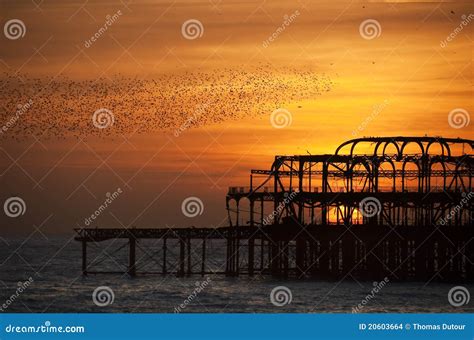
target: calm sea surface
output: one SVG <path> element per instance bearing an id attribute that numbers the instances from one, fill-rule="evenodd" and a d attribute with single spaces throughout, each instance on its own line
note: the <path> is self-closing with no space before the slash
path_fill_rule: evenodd
<path id="1" fill-rule="evenodd" d="M 366 300 L 374 286 L 372 282 L 361 282 L 350 279 L 343 282 L 334 282 L 311 280 L 278 280 L 267 277 L 253 277 L 228 278 L 222 275 L 194 275 L 179 279 L 172 275 L 144 275 L 133 278 L 118 274 L 81 276 L 81 249 L 79 243 L 68 238 L 44 238 L 16 239 L 6 238 L 0 239 L 0 303 L 9 302 L 4 312 L 154 312 L 173 313 L 176 307 L 188 300 L 181 312 L 243 312 L 247 313 L 260 312 L 278 313 L 282 312 L 315 313 L 349 312 L 365 299 L 366 303 L 360 312 L 474 312 L 473 301 L 460 307 L 452 307 L 448 301 L 448 292 L 455 284 L 414 282 L 410 283 L 400 283 L 390 282 L 371 298 Z M 123 241 L 111 242 L 89 247 L 89 261 L 95 263 L 94 269 L 123 270 L 127 257 L 127 246 Z M 158 241 L 139 244 L 137 268 L 139 272 L 158 270 L 161 263 L 161 245 Z M 215 271 L 222 270 L 224 249 L 221 244 L 210 243 L 208 249 L 209 269 Z M 270 293 L 276 286 L 286 286 L 292 294 L 291 303 L 278 307 L 270 302 Z M 109 287 L 114 296 L 112 303 L 102 307 L 95 305 L 92 296 L 94 289 L 102 286 Z M 199 268 L 200 251 L 198 247 L 193 257 L 193 267 Z M 16 295 L 19 290 L 19 282 L 26 282 L 31 277 L 33 281 L 29 286 L 22 285 L 23 291 Z M 175 251 L 169 254 L 169 268 L 173 268 Z M 474 293 L 474 285 L 460 284 L 470 291 Z M 207 279 L 209 284 L 202 284 Z"/>

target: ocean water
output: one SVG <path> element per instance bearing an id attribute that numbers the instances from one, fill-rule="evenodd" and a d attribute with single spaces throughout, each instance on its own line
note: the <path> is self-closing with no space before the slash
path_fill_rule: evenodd
<path id="1" fill-rule="evenodd" d="M 273 313 L 289 312 L 304 313 L 349 313 L 359 304 L 364 305 L 359 311 L 364 313 L 379 312 L 474 312 L 473 301 L 458 307 L 452 306 L 448 300 L 448 292 L 455 286 L 463 286 L 469 292 L 474 292 L 474 285 L 428 282 L 413 282 L 407 283 L 389 282 L 371 297 L 367 298 L 374 286 L 373 282 L 357 281 L 351 278 L 341 282 L 335 281 L 276 279 L 266 276 L 229 278 L 219 274 L 197 275 L 181 278 L 171 275 L 139 275 L 134 278 L 119 274 L 81 275 L 81 243 L 73 241 L 71 237 L 45 237 L 24 239 L 0 238 L 0 307 L 5 312 L 149 312 L 172 313 L 177 311 L 188 313 L 206 312 L 213 313 L 258 313 L 262 312 Z M 95 263 L 95 268 L 116 270 L 126 263 L 127 249 L 124 242 L 108 241 L 89 248 L 89 261 Z M 160 248 L 156 241 L 140 245 L 137 260 L 138 273 L 158 268 Z M 223 245 L 209 243 L 208 270 L 217 271 L 223 266 Z M 271 291 L 280 286 L 280 296 L 275 296 L 274 302 L 290 302 L 279 306 L 272 303 Z M 99 287 L 108 287 L 99 294 L 94 301 L 93 292 Z M 171 270 L 174 262 L 171 250 L 169 257 Z M 192 260 L 199 258 L 197 249 Z M 28 278 L 32 282 L 25 287 Z M 197 259 L 192 265 L 199 266 Z"/>

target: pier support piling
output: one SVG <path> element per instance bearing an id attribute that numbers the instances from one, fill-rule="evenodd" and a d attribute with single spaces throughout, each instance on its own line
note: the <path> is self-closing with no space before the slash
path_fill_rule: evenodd
<path id="1" fill-rule="evenodd" d="M 188 276 L 191 275 L 192 271 L 191 254 L 191 239 L 188 237 L 186 241 L 187 249 L 187 274 Z"/>
<path id="2" fill-rule="evenodd" d="M 202 240 L 202 251 L 201 268 L 201 274 L 203 277 L 205 273 L 205 269 L 206 253 L 206 240 L 204 237 Z"/>
<path id="3" fill-rule="evenodd" d="M 82 273 L 85 277 L 87 274 L 87 242 L 86 240 L 82 240 Z"/>
<path id="4" fill-rule="evenodd" d="M 179 243 L 180 247 L 179 258 L 179 268 L 177 272 L 177 276 L 180 277 L 184 276 L 185 270 L 185 241 L 181 238 L 180 237 Z"/>
<path id="5" fill-rule="evenodd" d="M 129 240 L 129 263 L 127 272 L 131 277 L 135 277 L 136 275 L 136 240 L 134 237 L 130 237 Z"/>
<path id="6" fill-rule="evenodd" d="M 248 274 L 251 276 L 255 275 L 254 274 L 254 238 L 250 238 L 248 241 Z"/>
<path id="7" fill-rule="evenodd" d="M 167 239 L 165 236 L 163 239 L 163 257 L 162 268 L 162 272 L 163 274 L 167 274 Z"/>

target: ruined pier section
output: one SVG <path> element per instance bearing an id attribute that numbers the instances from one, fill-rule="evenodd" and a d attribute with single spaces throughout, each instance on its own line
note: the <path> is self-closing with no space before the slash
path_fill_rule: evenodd
<path id="1" fill-rule="evenodd" d="M 136 244 L 142 239 L 152 238 L 162 240 L 159 251 L 161 268 L 157 273 L 182 275 L 220 273 L 230 276 L 265 274 L 281 277 L 336 279 L 353 278 L 375 280 L 387 277 L 394 281 L 421 280 L 474 282 L 474 197 L 472 177 L 474 173 L 473 140 L 435 137 L 381 137 L 354 139 L 341 144 L 332 155 L 313 155 L 277 156 L 268 170 L 251 170 L 249 187 L 230 187 L 226 198 L 229 226 L 220 228 L 128 229 L 79 229 L 77 239 L 83 243 L 83 274 L 93 273 L 87 262 L 87 243 L 120 238 L 128 240 L 129 258 L 126 272 L 132 276 L 136 275 L 135 254 Z M 207 263 L 215 261 L 206 249 L 206 243 L 217 242 L 224 251 L 225 264 L 221 267 L 208 267 Z M 170 239 L 176 252 L 175 260 L 169 264 Z"/>

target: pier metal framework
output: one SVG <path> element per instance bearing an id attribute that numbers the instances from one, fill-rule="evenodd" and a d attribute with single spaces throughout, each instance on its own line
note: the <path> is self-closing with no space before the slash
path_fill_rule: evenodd
<path id="1" fill-rule="evenodd" d="M 76 240 L 82 241 L 82 269 L 84 274 L 98 273 L 91 268 L 96 261 L 88 262 L 88 243 L 96 245 L 108 240 L 124 239 L 129 242 L 128 262 L 124 272 L 134 277 L 137 273 L 137 250 L 145 240 L 155 239 L 160 242 L 161 248 L 143 256 L 160 266 L 158 273 L 182 275 L 220 273 L 230 276 L 265 274 L 281 277 L 336 279 L 354 278 L 372 280 L 388 277 L 392 280 L 410 280 L 474 282 L 474 194 L 473 189 L 474 161 L 474 141 L 468 139 L 433 137 L 367 137 L 350 140 L 337 147 L 334 154 L 312 155 L 276 156 L 268 170 L 251 170 L 249 187 L 230 187 L 226 198 L 229 226 L 218 228 L 78 229 Z M 215 263 L 218 258 L 226 258 L 221 272 L 220 266 L 209 267 L 209 263 Z M 209 249 L 213 242 L 218 253 L 211 255 Z"/>
<path id="2" fill-rule="evenodd" d="M 474 209 L 473 185 L 474 165 L 473 153 L 474 141 L 466 139 L 433 137 L 398 137 L 367 137 L 350 140 L 340 145 L 333 154 L 313 155 L 276 156 L 269 170 L 251 170 L 249 187 L 230 187 L 226 199 L 230 227 L 237 231 L 237 237 L 228 242 L 228 254 L 233 254 L 228 262 L 228 272 L 238 275 L 242 265 L 241 252 L 242 246 L 238 231 L 242 226 L 250 226 L 264 232 L 260 242 L 260 263 L 265 263 L 272 274 L 279 276 L 313 276 L 325 278 L 337 278 L 351 276 L 372 279 L 388 276 L 395 280 L 415 279 L 458 280 L 474 280 L 474 233 L 473 229 Z M 252 273 L 254 267 L 255 239 L 249 238 L 243 248 L 248 250 L 247 266 Z"/>
<path id="3" fill-rule="evenodd" d="M 474 158 L 473 154 L 474 140 L 434 137 L 372 137 L 355 139 L 342 143 L 333 154 L 321 155 L 276 156 L 269 170 L 251 170 L 250 185 L 246 187 L 230 187 L 226 199 L 230 226 L 280 224 L 285 217 L 291 217 L 301 225 L 335 225 L 374 224 L 396 226 L 437 225 L 467 195 L 473 191 Z M 472 222 L 473 199 L 460 209 L 456 209 L 456 215 L 445 222 L 450 225 L 459 226 Z M 360 211 L 361 203 L 374 197 L 380 205 L 380 212 L 373 216 L 366 216 Z M 248 204 L 240 208 L 245 199 Z"/>

